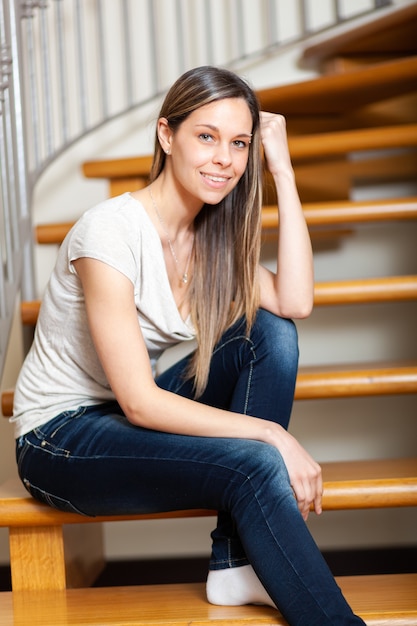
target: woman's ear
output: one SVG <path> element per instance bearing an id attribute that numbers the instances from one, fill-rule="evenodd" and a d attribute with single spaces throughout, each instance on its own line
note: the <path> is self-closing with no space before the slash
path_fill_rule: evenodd
<path id="1" fill-rule="evenodd" d="M 162 116 L 158 121 L 157 126 L 157 131 L 158 137 L 161 147 L 166 154 L 171 154 L 171 147 L 173 132 L 169 126 L 168 120 Z"/>

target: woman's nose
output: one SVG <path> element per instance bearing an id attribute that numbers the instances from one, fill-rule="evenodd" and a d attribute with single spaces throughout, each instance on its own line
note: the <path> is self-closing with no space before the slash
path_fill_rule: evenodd
<path id="1" fill-rule="evenodd" d="M 215 151 L 213 161 L 220 164 L 224 167 L 231 163 L 231 155 L 230 146 L 227 144 L 219 143 Z"/>

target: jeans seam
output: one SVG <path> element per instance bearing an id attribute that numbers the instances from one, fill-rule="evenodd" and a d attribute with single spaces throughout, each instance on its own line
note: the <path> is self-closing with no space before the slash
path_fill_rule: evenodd
<path id="1" fill-rule="evenodd" d="M 234 337 L 233 337 L 228 340 L 220 345 L 213 351 L 213 355 L 224 348 L 229 344 L 235 341 L 240 340 L 238 341 L 244 340 L 250 345 L 250 349 L 252 353 L 252 358 L 249 365 L 249 369 L 248 380 L 246 390 L 243 412 L 246 416 L 248 408 L 250 392 L 253 374 L 254 361 L 256 361 L 256 354 L 253 341 L 249 337 L 245 335 L 239 335 Z"/>

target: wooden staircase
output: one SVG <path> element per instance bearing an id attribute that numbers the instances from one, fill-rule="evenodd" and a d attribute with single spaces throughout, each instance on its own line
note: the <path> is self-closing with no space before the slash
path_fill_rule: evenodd
<path id="1" fill-rule="evenodd" d="M 322 73 L 317 79 L 258 92 L 262 107 L 286 114 L 291 154 L 304 211 L 314 244 L 318 249 L 324 240 L 343 240 L 359 229 L 406 223 L 415 230 L 417 215 L 417 197 L 380 198 L 358 201 L 350 200 L 352 188 L 359 184 L 415 181 L 417 177 L 417 2 L 357 30 L 304 49 L 303 62 L 319 66 Z M 112 590 L 81 589 L 64 591 L 68 586 L 87 586 L 104 562 L 99 546 L 90 559 L 87 553 L 71 560 L 74 541 L 64 529 L 81 523 L 88 534 L 94 525 L 95 546 L 99 534 L 93 520 L 51 510 L 28 498 L 19 484 L 9 483 L 0 488 L 0 524 L 10 528 L 12 573 L 15 596 L 0 593 L 0 614 L 5 616 L 5 625 L 25 623 L 27 597 L 36 609 L 31 618 L 33 624 L 147 624 L 286 624 L 276 612 L 264 607 L 219 608 L 206 605 L 201 586 L 186 585 Z M 412 507 L 417 506 L 417 458 L 323 463 L 325 510 L 352 510 L 368 508 Z M 298 372 L 295 401 L 370 396 L 417 394 L 417 359 L 403 361 L 303 367 Z M 369 625 L 417 625 L 417 577 L 401 575 L 345 578 L 339 582 L 353 606 Z M 417 267 L 405 275 L 316 282 L 315 307 L 334 307 L 336 317 L 340 306 L 402 302 L 411 304 L 417 300 Z M 109 196 L 146 186 L 151 163 L 150 156 L 84 162 L 84 176 L 109 180 Z M 272 240 L 279 225 L 275 194 L 267 178 L 262 219 L 265 242 Z M 72 223 L 38 225 L 36 235 L 38 245 L 59 245 Z M 35 326 L 40 301 L 21 304 L 22 325 Z M 13 390 L 2 394 L 2 415 L 12 415 Z M 50 623 L 41 607 L 42 597 L 53 589 L 61 595 L 49 595 L 44 602 L 53 609 Z M 209 510 L 168 513 L 164 517 L 213 515 Z M 107 613 L 105 607 L 113 601 L 124 606 L 122 613 Z M 56 563 L 49 573 L 38 563 L 51 563 Z M 84 610 L 91 616 L 91 621 L 79 621 Z M 25 616 L 19 623 L 12 620 L 20 613 Z M 136 516 L 128 519 L 143 519 L 156 516 Z M 32 596 L 34 588 L 42 595 Z M 360 160 L 351 156 L 360 153 Z"/>

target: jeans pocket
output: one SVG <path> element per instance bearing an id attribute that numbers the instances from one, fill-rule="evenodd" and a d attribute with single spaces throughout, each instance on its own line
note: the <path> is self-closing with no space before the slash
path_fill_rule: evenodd
<path id="1" fill-rule="evenodd" d="M 81 418 L 85 413 L 88 407 L 81 406 L 76 409 L 71 411 L 65 411 L 49 422 L 49 431 L 48 436 L 52 439 L 58 435 L 62 429 L 64 429 L 67 425 L 72 423 L 76 419 Z M 44 433 L 46 427 L 41 427 L 42 432 Z"/>
<path id="2" fill-rule="evenodd" d="M 53 508 L 64 512 L 75 513 L 85 516 L 88 515 L 79 509 L 69 501 L 59 496 L 50 493 L 32 484 L 28 479 L 24 478 L 23 481 L 24 486 L 34 499 L 48 505 Z"/>

